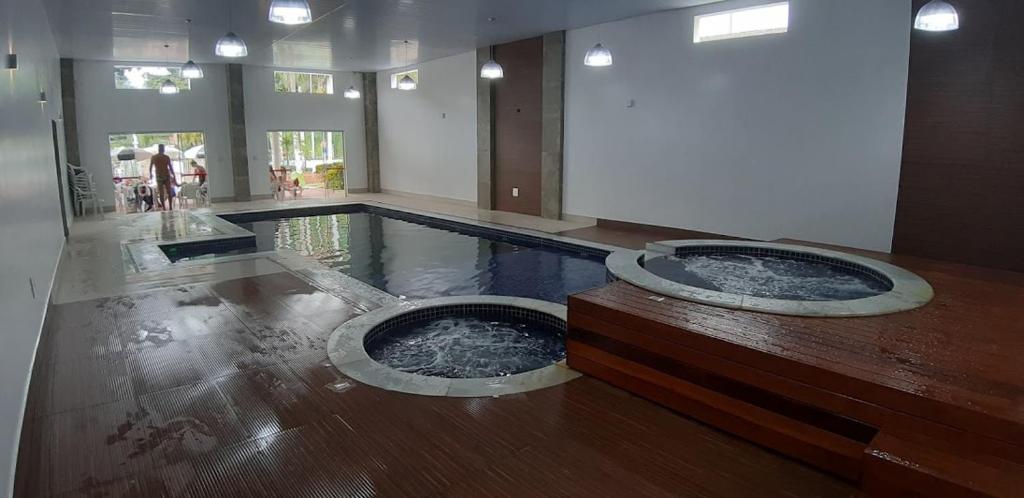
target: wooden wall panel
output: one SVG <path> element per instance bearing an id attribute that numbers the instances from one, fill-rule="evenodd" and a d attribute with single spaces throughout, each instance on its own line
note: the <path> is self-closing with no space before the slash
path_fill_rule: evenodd
<path id="1" fill-rule="evenodd" d="M 505 77 L 494 82 L 495 162 L 494 171 L 494 209 L 540 216 L 541 212 L 541 164 L 543 39 L 539 37 L 495 46 L 494 51 L 495 60 L 503 66 Z M 512 196 L 512 188 L 519 188 L 519 197 Z"/>
<path id="2" fill-rule="evenodd" d="M 914 31 L 911 40 L 908 99 L 901 180 L 894 236 L 894 252 L 1020 271 L 1024 271 L 1024 31 L 1016 26 L 1024 17 L 1024 3 L 1017 0 L 962 0 L 953 2 L 961 14 L 961 30 L 939 34 Z M 926 2 L 914 0 L 914 13 Z"/>

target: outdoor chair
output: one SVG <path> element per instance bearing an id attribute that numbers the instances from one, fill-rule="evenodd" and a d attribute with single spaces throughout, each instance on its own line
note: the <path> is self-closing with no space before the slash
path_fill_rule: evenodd
<path id="1" fill-rule="evenodd" d="M 104 219 L 102 204 L 103 200 L 98 195 L 92 175 L 79 166 L 67 162 L 68 170 L 72 179 L 72 188 L 78 207 L 78 212 L 85 214 L 84 207 L 87 202 L 91 202 L 93 209 L 93 215 L 99 215 L 100 219 Z"/>

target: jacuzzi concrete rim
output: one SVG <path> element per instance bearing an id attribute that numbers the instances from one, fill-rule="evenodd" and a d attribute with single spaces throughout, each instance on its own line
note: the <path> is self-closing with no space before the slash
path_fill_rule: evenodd
<path id="1" fill-rule="evenodd" d="M 620 279 L 642 288 L 658 294 L 720 307 L 794 316 L 825 317 L 848 317 L 881 315 L 914 309 L 927 304 L 935 295 L 930 284 L 919 276 L 905 269 L 871 258 L 843 252 L 809 246 L 763 242 L 723 240 L 696 239 L 663 241 L 654 243 L 649 246 L 671 249 L 699 246 L 721 246 L 775 249 L 838 259 L 862 266 L 882 274 L 892 282 L 892 290 L 878 295 L 859 299 L 832 301 L 795 301 L 748 296 L 704 289 L 683 284 L 660 277 L 644 269 L 640 261 L 646 252 L 629 250 L 613 252 L 606 259 L 606 265 L 611 273 Z"/>
<path id="2" fill-rule="evenodd" d="M 550 387 L 575 379 L 581 375 L 567 367 L 564 361 L 538 369 L 508 376 L 485 378 L 446 378 L 425 376 L 403 372 L 377 362 L 368 356 L 364 346 L 366 335 L 379 325 L 391 319 L 417 310 L 456 305 L 491 305 L 516 307 L 548 314 L 565 321 L 567 313 L 565 305 L 532 299 L 501 296 L 477 296 L 455 296 L 403 302 L 374 310 L 348 321 L 337 328 L 331 335 L 328 342 L 328 356 L 335 367 L 344 374 L 362 383 L 387 390 L 419 395 L 458 397 L 488 397 L 519 393 Z"/>

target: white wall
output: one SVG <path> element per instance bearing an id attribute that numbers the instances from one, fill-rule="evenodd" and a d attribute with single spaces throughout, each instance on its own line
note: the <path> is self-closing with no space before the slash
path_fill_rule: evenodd
<path id="1" fill-rule="evenodd" d="M 2 58 L 11 46 L 18 57 L 20 68 L 13 72 L 0 68 L 0 262 L 0 380 L 0 496 L 11 496 L 17 449 L 30 374 L 47 302 L 63 240 L 56 168 L 54 161 L 50 120 L 60 116 L 59 68 L 56 47 L 41 2 L 37 0 L 0 0 L 0 26 L 4 26 Z M 47 92 L 49 102 L 44 106 L 37 103 L 40 87 Z M 35 285 L 35 297 L 30 293 L 29 278 Z"/>
<path id="2" fill-rule="evenodd" d="M 890 250 L 899 176 L 909 50 L 910 11 L 909 0 L 791 0 L 790 28 L 787 34 L 693 44 L 693 15 L 767 2 L 737 1 L 656 14 L 572 31 L 567 34 L 565 211 L 572 214 L 693 229 L 763 239 L 787 237 L 881 250 Z M 600 39 L 614 54 L 614 67 L 589 69 L 582 64 L 586 50 Z M 626 108 L 632 98 L 636 107 Z"/>
<path id="3" fill-rule="evenodd" d="M 432 61 L 413 67 L 419 69 L 419 87 L 412 91 L 401 91 L 390 88 L 390 71 L 378 73 L 378 108 L 382 189 L 473 201 L 477 199 L 476 148 L 476 55 L 474 51 Z"/>
<path id="4" fill-rule="evenodd" d="M 161 95 L 155 90 L 115 89 L 113 73 L 115 62 L 75 60 L 75 80 L 78 134 L 82 166 L 93 174 L 102 198 L 109 207 L 114 203 L 109 141 L 111 133 L 198 131 L 205 133 L 208 172 L 212 198 L 233 197 L 233 186 L 227 130 L 227 88 L 225 66 L 212 64 L 203 65 L 205 78 L 191 81 L 191 89 L 175 95 Z"/>
<path id="5" fill-rule="evenodd" d="M 350 100 L 343 97 L 343 91 L 352 85 L 361 90 L 361 81 L 350 73 L 334 72 L 335 93 L 330 95 L 289 94 L 275 92 L 272 68 L 245 66 L 243 74 L 245 101 L 245 110 L 251 191 L 253 195 L 271 195 L 268 168 L 269 162 L 267 131 L 313 130 L 318 131 L 343 131 L 345 144 L 346 186 L 350 189 L 365 189 L 367 185 L 366 158 L 362 100 Z"/>

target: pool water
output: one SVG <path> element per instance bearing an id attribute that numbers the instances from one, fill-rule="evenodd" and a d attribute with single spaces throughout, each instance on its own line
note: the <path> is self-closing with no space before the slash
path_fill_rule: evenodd
<path id="1" fill-rule="evenodd" d="M 751 255 L 732 253 L 710 254 L 698 253 L 689 255 L 656 257 L 647 259 L 644 264 L 645 269 L 663 278 L 694 287 L 734 294 L 776 299 L 800 301 L 831 301 L 859 299 L 883 294 L 891 289 L 891 284 L 867 273 L 825 262 L 807 260 L 796 257 Z"/>
<path id="2" fill-rule="evenodd" d="M 438 318 L 430 318 L 405 324 L 373 337 L 365 345 L 367 353 L 373 360 L 403 372 L 445 378 L 484 378 L 506 376 L 546 367 L 565 358 L 564 331 L 547 324 L 520 320 L 513 322 L 476 317 L 451 315 Z"/>
<path id="3" fill-rule="evenodd" d="M 588 251 L 492 239 L 489 235 L 462 233 L 452 226 L 432 226 L 369 212 L 356 212 L 236 223 L 256 234 L 256 250 L 263 251 L 286 248 L 316 259 L 325 265 L 393 295 L 410 299 L 421 299 L 458 295 L 499 295 L 532 298 L 565 304 L 568 295 L 603 285 L 608 281 L 603 255 Z"/>

